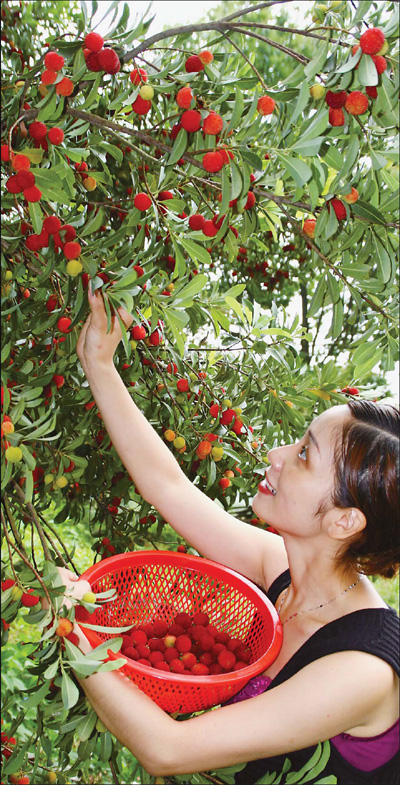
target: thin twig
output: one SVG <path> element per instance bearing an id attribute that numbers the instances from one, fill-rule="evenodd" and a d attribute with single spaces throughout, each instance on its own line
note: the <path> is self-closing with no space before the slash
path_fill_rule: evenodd
<path id="1" fill-rule="evenodd" d="M 52 561 L 47 545 L 43 529 L 32 503 L 26 501 L 26 506 L 30 514 L 32 520 L 37 530 L 42 546 L 44 554 L 45 561 Z M 25 495 L 22 489 L 14 479 L 13 483 L 15 489 L 19 495 L 21 500 L 25 502 Z"/>
<path id="2" fill-rule="evenodd" d="M 258 78 L 264 90 L 267 91 L 267 86 L 263 78 L 258 70 L 255 66 L 246 55 L 242 49 L 235 43 L 231 39 L 224 31 L 222 34 L 226 39 L 241 55 L 254 72 Z"/>
<path id="3" fill-rule="evenodd" d="M 289 55 L 303 64 L 310 62 L 310 58 L 306 57 L 305 55 L 301 55 L 297 53 L 293 50 L 288 47 L 282 45 L 266 37 L 243 28 L 237 28 L 232 25 L 231 30 L 234 32 L 240 32 L 247 36 L 255 38 L 262 41 L 275 48 Z"/>

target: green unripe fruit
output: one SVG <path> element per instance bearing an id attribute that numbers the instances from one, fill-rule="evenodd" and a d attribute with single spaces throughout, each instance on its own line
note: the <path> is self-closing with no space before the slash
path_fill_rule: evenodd
<path id="1" fill-rule="evenodd" d="M 264 463 L 269 464 L 269 460 L 267 456 L 263 456 L 261 459 Z"/>
<path id="2" fill-rule="evenodd" d="M 46 474 L 44 477 L 44 483 L 47 485 L 51 483 L 52 483 L 54 478 L 52 474 Z"/>
<path id="3" fill-rule="evenodd" d="M 179 436 L 174 439 L 173 444 L 176 449 L 180 449 L 184 447 L 185 445 L 185 440 L 183 437 L 179 437 Z"/>
<path id="4" fill-rule="evenodd" d="M 96 601 L 96 596 L 94 592 L 89 591 L 84 594 L 82 598 L 82 601 L 88 603 L 95 603 Z"/>
<path id="5" fill-rule="evenodd" d="M 23 590 L 16 583 L 11 589 L 11 597 L 12 601 L 19 601 L 21 598 L 23 594 Z"/>
<path id="6" fill-rule="evenodd" d="M 64 475 L 60 477 L 55 481 L 55 486 L 61 489 L 65 487 L 68 483 L 68 481 L 67 479 Z"/>
<path id="7" fill-rule="evenodd" d="M 182 404 L 186 402 L 187 400 L 183 394 L 178 394 L 175 399 L 178 404 Z"/>
<path id="8" fill-rule="evenodd" d="M 316 84 L 311 87 L 309 92 L 310 92 L 311 97 L 315 100 L 321 100 L 325 95 L 325 88 L 320 84 Z"/>
<path id="9" fill-rule="evenodd" d="M 139 93 L 140 97 L 144 100 L 148 100 L 151 101 L 154 96 L 154 92 L 153 88 L 149 85 L 144 85 L 140 88 Z"/>
<path id="10" fill-rule="evenodd" d="M 223 447 L 215 446 L 213 448 L 212 446 L 211 454 L 215 462 L 220 461 L 222 457 L 224 452 Z"/>
<path id="11" fill-rule="evenodd" d="M 197 376 L 194 372 L 191 372 L 189 375 L 190 380 L 193 381 L 198 381 Z"/>
<path id="12" fill-rule="evenodd" d="M 132 340 L 129 341 L 130 345 L 132 349 L 132 350 L 136 350 L 138 342 L 132 339 Z"/>
<path id="13" fill-rule="evenodd" d="M 75 277 L 81 273 L 83 269 L 83 265 L 82 264 L 79 260 L 75 259 L 73 259 L 68 262 L 66 266 L 66 271 L 71 277 Z"/>
<path id="14" fill-rule="evenodd" d="M 23 455 L 21 448 L 15 446 L 12 446 L 8 447 L 5 453 L 5 457 L 8 462 L 13 463 L 21 462 Z"/>
<path id="15" fill-rule="evenodd" d="M 224 399 L 223 401 L 223 405 L 227 407 L 227 408 L 231 408 L 232 404 L 232 401 L 229 399 Z"/>
<path id="16" fill-rule="evenodd" d="M 99 718 L 98 718 L 96 722 L 96 729 L 99 733 L 103 733 L 107 731 L 107 729 Z"/>
<path id="17" fill-rule="evenodd" d="M 377 54 L 378 56 L 382 56 L 386 54 L 389 48 L 389 45 L 387 40 L 385 40 L 381 48 Z"/>
<path id="18" fill-rule="evenodd" d="M 12 280 L 13 276 L 12 271 L 10 270 L 6 270 L 5 275 L 5 280 L 8 281 Z"/>
<path id="19" fill-rule="evenodd" d="M 47 783 L 50 785 L 55 785 L 57 782 L 57 776 L 55 772 L 51 771 L 48 771 L 46 777 Z"/>

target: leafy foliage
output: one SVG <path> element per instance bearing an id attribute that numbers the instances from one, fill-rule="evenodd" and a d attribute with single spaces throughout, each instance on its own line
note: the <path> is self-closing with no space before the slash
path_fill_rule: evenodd
<path id="1" fill-rule="evenodd" d="M 342 390 L 357 384 L 365 397 L 382 398 L 388 393 L 384 373 L 393 369 L 397 351 L 396 257 L 398 218 L 398 173 L 396 135 L 398 5 L 344 2 L 311 8 L 311 19 L 301 30 L 291 23 L 287 4 L 253 10 L 242 3 L 224 3 L 208 21 L 152 36 L 148 14 L 131 29 L 128 5 L 114 2 L 107 7 L 106 51 L 113 48 L 121 65 L 114 75 L 87 68 L 83 42 L 99 4 L 10 2 L 3 7 L 2 160 L 2 412 L 14 428 L 2 431 L 3 578 L 14 579 L 23 591 L 48 596 L 53 605 L 48 613 L 31 606 L 24 619 L 41 637 L 30 645 L 24 696 L 13 705 L 12 683 L 22 689 L 17 673 L 6 685 L 5 718 L 19 738 L 19 750 L 7 759 L 5 777 L 28 765 L 33 781 L 40 769 L 57 765 L 58 782 L 90 782 L 110 764 L 113 776 L 137 776 L 121 747 L 100 725 L 69 673 L 78 656 L 82 673 L 107 668 L 103 655 L 92 661 L 55 638 L 51 612 L 75 613 L 63 607 L 54 564 L 74 566 L 75 554 L 58 532 L 83 520 L 91 541 L 88 560 L 139 548 L 176 548 L 182 541 L 139 494 L 105 431 L 74 349 L 88 312 L 87 285 L 107 292 L 109 310 L 123 304 L 146 330 L 146 338 L 137 342 L 127 333 L 115 356 L 116 367 L 133 397 L 161 437 L 168 428 L 185 440 L 179 452 L 170 444 L 186 475 L 218 503 L 252 525 L 266 526 L 251 514 L 256 477 L 264 472 L 268 448 L 299 435 L 312 415 L 347 399 Z M 179 129 L 183 109 L 175 102 L 178 91 L 189 84 L 194 95 L 190 106 L 204 119 L 213 111 L 224 120 L 219 135 Z M 361 117 L 345 111 L 343 126 L 331 125 L 326 91 L 351 93 L 377 87 Z M 352 53 L 365 24 L 381 28 L 389 45 L 384 72 L 378 75 L 371 57 Z M 10 186 L 16 154 L 26 156 L 41 198 L 34 202 Z M 10 588 L 2 594 L 3 644 L 19 618 L 20 602 Z M 134 111 L 142 85 L 129 77 L 134 68 L 145 68 L 154 94 L 147 114 Z M 44 57 L 50 49 L 66 59 L 53 84 L 43 83 Z M 62 143 L 35 138 L 33 122 L 63 130 Z M 209 173 L 202 164 L 204 153 L 222 149 L 225 163 L 218 173 Z M 199 461 L 195 447 L 211 434 L 223 451 Z M 187 57 L 210 49 L 214 59 L 197 72 L 186 71 Z M 198 213 L 211 225 L 211 235 L 190 226 L 190 217 Z M 257 108 L 263 95 L 275 99 L 275 110 L 264 117 Z M 71 228 L 48 235 L 45 221 L 52 216 Z M 75 272 L 63 248 L 70 241 L 79 243 Z M 151 206 L 144 213 L 133 202 L 139 192 L 150 196 Z M 231 424 L 223 425 L 219 415 L 229 407 L 236 411 Z M 71 79 L 71 94 L 63 95 L 59 86 L 64 78 Z M 21 460 L 6 458 L 8 448 L 21 448 Z M 305 220 L 316 220 L 314 238 L 305 232 Z M 177 379 L 188 379 L 189 392 L 178 392 Z M 315 100 L 309 90 L 317 83 L 323 96 Z M 349 205 L 344 199 L 354 188 L 359 198 Z M 71 320 L 67 332 L 60 330 L 60 318 Z M 218 482 L 228 474 L 231 483 L 224 490 Z M 211 405 L 220 405 L 218 418 L 210 415 Z M 152 780 L 136 763 L 143 782 Z M 97 772 L 91 781 L 91 761 L 96 760 Z"/>

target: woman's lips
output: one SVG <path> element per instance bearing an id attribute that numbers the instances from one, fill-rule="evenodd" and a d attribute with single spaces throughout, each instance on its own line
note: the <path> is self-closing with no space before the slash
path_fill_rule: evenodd
<path id="1" fill-rule="evenodd" d="M 259 484 L 258 487 L 258 491 L 266 495 L 269 495 L 274 496 L 275 494 L 270 489 L 267 484 L 267 482 L 264 478 Z"/>

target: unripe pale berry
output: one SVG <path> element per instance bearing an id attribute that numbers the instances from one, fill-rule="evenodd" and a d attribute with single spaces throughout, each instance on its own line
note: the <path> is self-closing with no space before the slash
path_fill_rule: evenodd
<path id="1" fill-rule="evenodd" d="M 83 269 L 83 265 L 80 261 L 76 259 L 72 259 L 67 263 L 66 267 L 66 271 L 71 277 L 75 277 L 81 273 Z"/>
<path id="2" fill-rule="evenodd" d="M 17 446 L 12 446 L 8 447 L 5 453 L 5 457 L 8 462 L 13 463 L 21 462 L 23 455 L 21 448 Z"/>
<path id="3" fill-rule="evenodd" d="M 150 101 L 151 101 L 154 96 L 154 89 L 149 85 L 144 85 L 140 88 L 139 93 L 140 97 L 145 100 Z"/>

